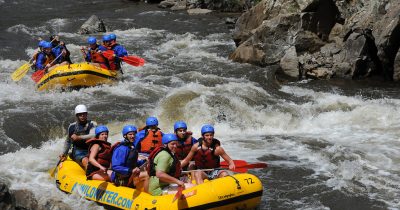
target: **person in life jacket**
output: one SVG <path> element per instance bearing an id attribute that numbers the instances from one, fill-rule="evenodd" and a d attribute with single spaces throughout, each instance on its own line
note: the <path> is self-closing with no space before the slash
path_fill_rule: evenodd
<path id="1" fill-rule="evenodd" d="M 112 32 L 109 36 L 111 40 L 110 41 L 109 49 L 113 50 L 114 51 L 115 59 L 115 64 L 117 67 L 117 69 L 121 69 L 121 60 L 120 58 L 128 55 L 128 53 L 126 49 L 121 45 L 117 43 L 116 38 L 117 38 L 115 34 L 113 33 Z"/>
<path id="2" fill-rule="evenodd" d="M 192 133 L 191 131 L 187 131 L 187 124 L 183 121 L 176 121 L 174 125 L 174 131 L 178 138 L 178 143 L 179 143 L 177 147 L 176 154 L 179 160 L 183 160 L 189 153 L 193 145 L 198 142 L 193 136 L 192 138 Z"/>
<path id="3" fill-rule="evenodd" d="M 178 137 L 174 134 L 165 134 L 162 139 L 163 146 L 157 148 L 150 154 L 149 159 L 148 173 L 150 177 L 149 188 L 149 193 L 153 195 L 173 194 L 176 193 L 176 189 L 170 190 L 174 188 L 168 186 L 171 184 L 176 184 L 184 189 L 190 186 L 190 184 L 185 185 L 185 183 L 179 179 L 181 173 L 181 169 L 180 162 L 175 154 L 178 143 Z"/>
<path id="4" fill-rule="evenodd" d="M 35 66 L 37 59 L 37 58 L 40 52 L 43 52 L 43 44 L 47 41 L 41 40 L 40 40 L 38 44 L 38 50 L 34 53 L 30 62 L 32 61 L 32 65 L 31 68 L 32 70 L 36 70 L 36 64 Z"/>
<path id="5" fill-rule="evenodd" d="M 133 143 L 137 132 L 137 128 L 132 125 L 125 125 L 122 130 L 123 140 L 113 145 L 113 151 L 111 164 L 113 172 L 111 176 L 111 181 L 115 183 L 117 187 L 118 186 L 136 187 L 141 188 L 138 183 L 142 184 L 145 192 L 148 192 L 148 176 L 146 171 L 141 172 L 140 167 L 148 161 L 144 159 L 138 159 L 138 152 Z"/>
<path id="6" fill-rule="evenodd" d="M 158 126 L 158 119 L 155 117 L 148 117 L 146 120 L 146 126 L 136 135 L 135 142 L 135 147 L 137 147 L 139 151 L 142 155 L 147 156 L 151 153 L 152 150 L 159 146 L 162 146 L 162 138 L 163 134 Z"/>
<path id="7" fill-rule="evenodd" d="M 92 64 L 105 69 L 110 69 L 109 63 L 107 59 L 101 52 L 104 51 L 104 48 L 97 44 L 97 41 L 95 37 L 91 36 L 92 37 L 89 37 L 87 41 L 89 45 L 88 50 L 86 53 L 85 50 L 82 46 L 82 51 L 84 52 L 85 56 L 85 61 L 90 62 L 92 62 Z"/>
<path id="8" fill-rule="evenodd" d="M 88 146 L 86 143 L 87 140 L 93 138 L 95 135 L 95 128 L 97 125 L 96 121 L 88 120 L 88 111 L 86 106 L 82 104 L 75 106 L 75 113 L 76 121 L 68 126 L 67 132 L 68 134 L 64 147 L 64 152 L 60 156 L 61 161 L 65 160 L 72 145 L 72 152 L 70 156 L 73 160 L 79 164 L 85 169 L 87 168 L 88 160 L 87 156 L 88 152 Z"/>
<path id="9" fill-rule="evenodd" d="M 114 51 L 111 48 L 111 39 L 110 35 L 104 35 L 102 39 L 103 43 L 103 44 L 100 49 L 101 51 L 106 52 L 108 52 L 103 54 L 107 60 L 108 61 L 108 65 L 110 70 L 119 70 L 120 68 L 121 67 L 117 65 L 117 58 Z"/>
<path id="10" fill-rule="evenodd" d="M 47 69 L 54 65 L 54 64 L 53 60 L 56 58 L 53 52 L 52 51 L 52 46 L 50 42 L 44 42 L 46 43 L 42 43 L 42 50 L 37 56 L 35 64 L 35 71 L 36 71 L 44 69 L 46 70 Z"/>
<path id="11" fill-rule="evenodd" d="M 71 64 L 70 53 L 66 46 L 66 44 L 62 41 L 60 41 L 58 36 L 54 35 L 51 35 L 49 39 L 52 44 L 52 50 L 55 56 L 58 57 L 58 59 L 56 60 L 56 64 L 63 65 Z M 62 54 L 59 58 L 58 56 L 61 54 Z"/>
<path id="12" fill-rule="evenodd" d="M 111 143 L 107 142 L 108 136 L 109 131 L 107 127 L 103 125 L 98 125 L 95 130 L 95 138 L 90 139 L 86 142 L 89 146 L 89 152 L 88 156 L 89 160 L 88 166 L 86 171 L 86 175 L 88 180 L 97 180 L 110 181 L 111 173 L 112 175 L 112 170 L 108 170 L 109 166 L 110 167 L 112 155 L 112 150 Z"/>
<path id="13" fill-rule="evenodd" d="M 221 146 L 220 141 L 214 138 L 214 127 L 207 124 L 201 127 L 201 133 L 202 137 L 198 139 L 198 143 L 194 144 L 186 158 L 181 162 L 183 167 L 187 165 L 192 158 L 194 159 L 196 168 L 199 169 L 211 169 L 220 167 L 220 157 L 222 157 L 225 161 L 229 163 L 229 170 L 234 170 L 235 166 L 234 162 Z M 228 175 L 228 172 L 225 170 L 215 170 L 206 172 L 199 170 L 194 173 L 194 177 L 197 184 L 203 183 L 205 178 L 212 179 L 223 177 Z"/>

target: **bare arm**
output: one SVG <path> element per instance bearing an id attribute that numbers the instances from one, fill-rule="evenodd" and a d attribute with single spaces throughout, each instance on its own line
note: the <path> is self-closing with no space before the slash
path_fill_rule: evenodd
<path id="1" fill-rule="evenodd" d="M 227 163 L 228 161 L 229 167 L 230 170 L 235 170 L 235 166 L 234 162 L 231 158 L 225 151 L 221 146 L 217 146 L 219 147 L 216 147 L 215 151 L 215 155 L 218 155 L 221 156 Z"/>
<path id="2" fill-rule="evenodd" d="M 184 160 L 181 161 L 181 166 L 182 168 L 189 164 L 190 160 L 192 160 L 193 157 L 197 149 L 198 145 L 198 143 L 197 143 L 193 145 L 190 151 L 186 157 L 185 156 Z"/>
<path id="3" fill-rule="evenodd" d="M 92 165 L 99 168 L 103 171 L 106 171 L 107 169 L 96 161 L 95 157 L 96 157 L 101 148 L 100 147 L 98 144 L 94 144 L 91 148 L 90 150 L 89 161 Z"/>
<path id="4" fill-rule="evenodd" d="M 159 177 L 159 180 L 163 182 L 172 184 L 174 183 L 180 186 L 184 187 L 184 182 L 181 181 L 175 178 L 160 170 L 156 170 L 156 175 L 158 179 Z"/>

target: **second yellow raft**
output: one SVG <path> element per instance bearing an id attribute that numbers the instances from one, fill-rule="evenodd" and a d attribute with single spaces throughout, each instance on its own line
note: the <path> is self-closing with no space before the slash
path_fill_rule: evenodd
<path id="1" fill-rule="evenodd" d="M 117 71 L 105 69 L 99 67 L 86 62 L 82 63 L 78 63 L 67 65 L 58 66 L 56 67 L 46 74 L 38 81 L 36 86 L 39 91 L 45 90 L 58 89 L 66 89 L 73 88 L 90 87 L 105 84 L 109 84 L 117 80 L 118 75 Z"/>

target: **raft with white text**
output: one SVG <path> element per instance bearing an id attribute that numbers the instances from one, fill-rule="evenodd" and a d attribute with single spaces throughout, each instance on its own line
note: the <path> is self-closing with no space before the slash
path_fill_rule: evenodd
<path id="1" fill-rule="evenodd" d="M 82 63 L 78 63 L 74 64 L 57 66 L 48 73 L 46 74 L 38 81 L 36 86 L 39 91 L 45 90 L 58 89 L 78 88 L 85 87 L 90 87 L 105 84 L 110 84 L 117 80 L 118 75 L 117 71 L 105 69 L 99 67 L 86 62 Z"/>
<path id="2" fill-rule="evenodd" d="M 141 210 L 148 209 L 159 210 L 166 209 L 170 210 L 177 209 L 257 209 L 260 203 L 263 190 L 261 181 L 254 175 L 245 173 L 241 174 L 237 174 L 209 181 L 191 188 L 183 190 L 182 197 L 174 201 L 174 195 L 153 196 L 147 193 L 131 188 L 121 186 L 117 187 L 113 183 L 96 180 L 87 180 L 83 169 L 75 162 L 71 160 L 67 160 L 59 164 L 56 170 L 56 184 L 58 188 L 64 192 L 78 194 L 87 199 L 106 205 L 116 207 L 122 209 L 130 209 Z"/>

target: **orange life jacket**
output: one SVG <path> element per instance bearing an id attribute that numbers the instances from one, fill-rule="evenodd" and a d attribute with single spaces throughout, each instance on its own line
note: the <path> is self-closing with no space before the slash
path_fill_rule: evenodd
<path id="1" fill-rule="evenodd" d="M 179 160 L 183 160 L 189 153 L 193 145 L 192 134 L 192 132 L 191 131 L 187 131 L 185 136 L 185 140 L 183 141 L 179 141 L 177 148 L 175 153 Z"/>
<path id="2" fill-rule="evenodd" d="M 214 154 L 216 146 L 220 146 L 220 141 L 216 139 L 213 139 L 211 145 L 206 149 L 205 150 L 202 148 L 203 138 L 199 138 L 201 139 L 198 139 L 199 143 L 198 148 L 193 158 L 194 159 L 196 168 L 200 169 L 204 169 L 219 168 L 220 166 L 220 159 L 219 155 Z"/>
<path id="3" fill-rule="evenodd" d="M 150 153 L 157 147 L 161 147 L 162 145 L 162 134 L 160 130 L 158 130 L 155 132 L 154 132 L 151 130 L 146 130 L 146 132 L 145 136 L 142 141 L 141 139 L 140 146 L 140 151 L 144 153 Z"/>
<path id="4" fill-rule="evenodd" d="M 172 154 L 171 151 L 163 146 L 162 146 L 154 149 L 150 154 L 148 158 L 149 164 L 147 168 L 147 172 L 149 175 L 150 176 L 156 176 L 156 172 L 155 168 L 154 159 L 161 151 L 167 151 L 168 153 L 173 159 L 172 167 L 170 169 L 167 173 L 169 175 L 178 179 L 180 179 L 179 178 L 181 174 L 181 166 L 180 162 L 176 156 L 177 155 Z"/>

